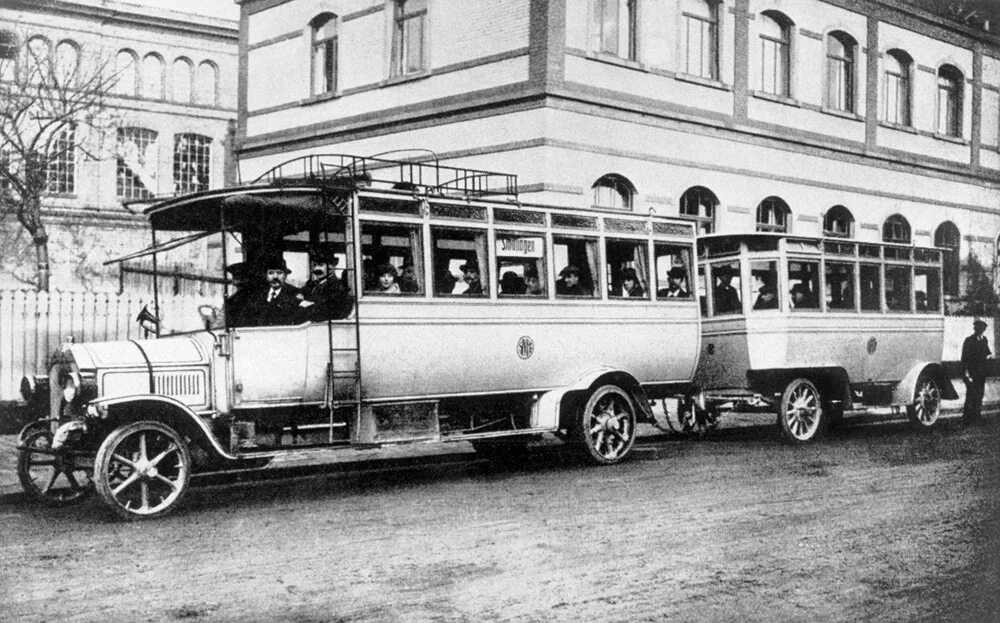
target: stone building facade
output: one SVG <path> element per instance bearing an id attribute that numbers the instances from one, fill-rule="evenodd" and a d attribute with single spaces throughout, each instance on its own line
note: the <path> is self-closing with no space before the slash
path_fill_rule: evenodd
<path id="1" fill-rule="evenodd" d="M 118 77 L 109 94 L 99 149 L 77 149 L 49 173 L 49 193 L 43 198 L 52 269 L 51 290 L 118 290 L 120 283 L 118 265 L 103 266 L 103 261 L 149 245 L 149 231 L 140 208 L 128 209 L 127 202 L 163 195 L 219 187 L 234 180 L 231 135 L 236 122 L 238 37 L 236 22 L 103 0 L 8 0 L 0 4 L 0 51 L 6 60 L 22 64 L 39 52 L 61 61 L 72 58 L 84 72 L 97 65 Z M 0 228 L 3 261 L 0 267 L 0 288 L 29 287 L 34 275 L 34 254 L 28 237 L 13 218 L 6 218 Z M 206 261 L 193 256 L 190 262 Z"/>
<path id="2" fill-rule="evenodd" d="M 445 162 L 519 174 L 523 201 L 580 207 L 595 206 L 691 216 L 705 232 L 778 231 L 948 247 L 945 291 L 954 304 L 966 293 L 970 266 L 996 271 L 1000 224 L 1000 37 L 950 22 L 897 0 L 430 0 L 241 0 L 239 155 L 243 177 L 251 177 L 294 156 L 328 153 L 375 154 L 411 149 L 416 158 L 432 153 Z"/>

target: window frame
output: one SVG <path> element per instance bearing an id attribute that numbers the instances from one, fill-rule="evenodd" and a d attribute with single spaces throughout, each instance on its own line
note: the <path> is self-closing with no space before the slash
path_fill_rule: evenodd
<path id="1" fill-rule="evenodd" d="M 121 153 L 123 144 L 130 139 L 141 149 L 144 145 L 147 149 L 151 146 L 155 157 L 155 172 L 158 172 L 159 165 L 158 150 L 159 133 L 154 130 L 138 126 L 124 126 L 118 128 L 116 134 L 116 198 L 127 200 L 139 200 L 148 199 L 155 196 L 158 189 L 154 188 L 148 188 L 124 159 Z M 135 186 L 136 182 L 139 186 Z"/>
<path id="2" fill-rule="evenodd" d="M 708 17 L 687 11 L 681 11 L 683 33 L 684 51 L 684 73 L 704 79 L 716 81 L 720 81 L 720 12 L 721 0 L 695 0 L 707 8 Z M 699 41 L 698 52 L 698 71 L 692 71 L 692 43 L 691 39 L 692 29 L 694 25 L 698 26 Z M 705 50 L 706 41 L 708 46 Z M 707 73 L 705 68 L 707 64 Z"/>
<path id="3" fill-rule="evenodd" d="M 788 17 L 778 11 L 763 11 L 760 15 L 762 19 L 768 19 L 779 27 L 781 36 L 777 38 L 759 31 L 759 39 L 761 43 L 761 77 L 760 88 L 761 92 L 779 97 L 792 98 L 792 38 L 794 24 Z M 766 76 L 768 66 L 764 59 L 770 56 L 772 61 L 773 74 L 769 83 Z"/>
<path id="4" fill-rule="evenodd" d="M 884 121 L 907 127 L 912 127 L 912 72 L 913 62 L 911 57 L 904 51 L 897 49 L 893 49 L 886 52 L 884 58 L 892 58 L 899 66 L 899 72 L 892 71 L 889 67 L 884 65 L 883 76 L 883 105 L 882 112 Z M 890 115 L 890 105 L 893 101 L 896 105 Z M 891 100 L 889 93 L 895 94 Z"/>
<path id="5" fill-rule="evenodd" d="M 780 197 L 773 195 L 765 198 L 758 205 L 755 218 L 755 231 L 760 232 L 774 232 L 787 234 L 791 233 L 791 210 L 789 205 Z M 776 217 L 774 223 L 769 222 L 769 220 L 762 220 L 762 215 L 767 216 L 765 215 L 772 214 Z M 784 220 L 783 224 L 778 223 L 778 217 L 779 213 Z"/>
<path id="6" fill-rule="evenodd" d="M 212 141 L 211 137 L 194 133 L 179 133 L 174 135 L 174 143 L 172 155 L 172 185 L 176 194 L 199 192 L 211 188 L 212 184 L 211 172 L 212 148 Z M 185 164 L 192 165 L 196 179 L 202 172 L 205 179 L 204 183 L 185 180 L 179 177 L 179 173 Z M 190 146 L 187 152 L 187 160 L 197 159 L 203 152 L 205 161 L 186 162 L 179 149 L 182 140 L 197 140 L 197 144 Z M 198 170 L 199 166 L 203 166 L 203 172 Z"/>
<path id="7" fill-rule="evenodd" d="M 912 244 L 912 228 L 908 220 L 899 213 L 888 216 L 883 223 L 882 230 L 882 242 L 897 244 Z"/>
<path id="8" fill-rule="evenodd" d="M 629 179 L 622 175 L 614 173 L 608 173 L 598 178 L 591 187 L 592 193 L 592 207 L 595 208 L 619 211 L 632 211 L 637 193 L 636 188 Z M 609 204 L 602 203 L 599 196 L 600 188 L 611 192 L 609 196 L 613 201 Z M 618 200 L 613 200 L 617 196 L 620 200 L 620 206 Z"/>
<path id="9" fill-rule="evenodd" d="M 963 72 L 953 65 L 945 64 L 939 67 L 936 73 L 936 108 L 935 131 L 939 135 L 957 138 L 961 138 L 963 130 L 964 82 L 965 78 Z"/>
<path id="10" fill-rule="evenodd" d="M 681 217 L 692 220 L 696 223 L 696 229 L 699 234 L 710 234 L 717 230 L 716 220 L 720 203 L 716 194 L 710 189 L 704 186 L 697 185 L 688 188 L 680 197 L 678 209 Z M 695 215 L 691 209 L 693 196 L 697 197 Z M 711 205 L 706 204 L 703 200 L 707 197 L 711 199 Z M 702 214 L 702 208 L 706 208 L 705 212 L 711 214 Z"/>
<path id="11" fill-rule="evenodd" d="M 339 88 L 338 80 L 339 68 L 339 43 L 340 17 L 327 11 L 313 18 L 309 23 L 310 33 L 310 92 L 312 96 L 317 96 L 337 93 Z M 323 68 L 318 67 L 319 49 L 323 50 Z M 332 34 L 322 35 L 326 28 L 332 22 Z M 319 88 L 319 77 L 322 76 L 323 88 Z"/>
<path id="12" fill-rule="evenodd" d="M 427 57 L 428 51 L 427 25 L 429 9 L 427 0 L 392 0 L 392 26 L 390 76 L 396 78 L 417 75 L 427 71 L 428 67 Z M 420 38 L 419 45 L 420 60 L 419 65 L 411 68 L 409 52 L 409 38 L 414 27 L 419 27 Z M 421 7 L 412 11 L 407 11 L 407 5 Z"/>
<path id="13" fill-rule="evenodd" d="M 77 129 L 75 123 L 67 123 L 54 134 L 49 141 L 47 147 L 49 154 L 45 172 L 45 187 L 44 194 L 49 195 L 74 195 L 76 191 L 75 187 L 76 169 L 76 135 Z M 56 154 L 52 153 L 55 148 Z"/>
<path id="14" fill-rule="evenodd" d="M 849 34 L 843 31 L 838 30 L 829 32 L 826 38 L 826 82 L 824 92 L 824 97 L 827 108 L 833 110 L 850 113 L 857 112 L 857 41 Z M 844 53 L 838 54 L 832 48 L 832 42 L 837 42 Z"/>
<path id="15" fill-rule="evenodd" d="M 854 237 L 854 230 L 855 220 L 850 210 L 840 203 L 829 208 L 823 216 L 823 234 L 828 237 L 845 238 L 849 239 Z M 846 223 L 846 231 L 842 231 L 835 227 L 831 227 L 837 223 Z"/>
<path id="16" fill-rule="evenodd" d="M 957 297 L 960 293 L 961 269 L 961 233 L 957 226 L 950 220 L 941 223 L 936 229 L 934 235 L 934 246 L 943 249 L 941 282 L 940 286 L 945 296 Z"/>

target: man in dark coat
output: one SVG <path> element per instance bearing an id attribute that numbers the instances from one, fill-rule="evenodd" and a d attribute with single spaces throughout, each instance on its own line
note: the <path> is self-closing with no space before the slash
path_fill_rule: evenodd
<path id="1" fill-rule="evenodd" d="M 985 382 L 988 370 L 988 360 L 991 353 L 987 340 L 983 334 L 987 326 L 986 322 L 978 318 L 973 322 L 974 333 L 964 340 L 961 359 L 963 375 L 967 391 L 963 411 L 963 419 L 969 423 L 981 421 L 981 407 L 983 398 Z"/>
<path id="2" fill-rule="evenodd" d="M 716 315 L 729 313 L 741 313 L 742 309 L 741 299 L 738 292 L 731 284 L 732 279 L 736 275 L 736 271 L 728 265 L 724 265 L 713 269 L 713 275 L 717 281 L 713 294 L 714 300 L 714 312 Z"/>
<path id="3" fill-rule="evenodd" d="M 257 325 L 279 325 L 294 324 L 298 318 L 299 305 L 302 299 L 299 289 L 286 283 L 287 276 L 290 272 L 284 259 L 280 256 L 271 257 L 263 264 L 266 287 L 256 291 L 253 298 L 254 302 L 254 311 L 258 320 Z"/>
<path id="4" fill-rule="evenodd" d="M 353 305 L 349 292 L 343 281 L 335 276 L 334 270 L 339 260 L 335 255 L 320 250 L 313 252 L 310 262 L 310 278 L 301 291 L 302 300 L 299 305 L 303 313 L 304 318 L 313 321 L 321 321 L 329 319 L 340 319 L 345 318 L 349 315 Z"/>
<path id="5" fill-rule="evenodd" d="M 255 319 L 252 312 L 252 298 L 259 288 L 254 287 L 255 283 L 252 277 L 249 267 L 243 261 L 229 265 L 226 270 L 230 275 L 235 291 L 227 297 L 224 303 L 224 317 L 226 325 L 230 327 L 237 327 L 253 325 Z"/>

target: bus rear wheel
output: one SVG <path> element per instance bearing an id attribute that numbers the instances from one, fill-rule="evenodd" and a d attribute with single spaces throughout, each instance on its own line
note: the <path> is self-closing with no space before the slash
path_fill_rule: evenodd
<path id="1" fill-rule="evenodd" d="M 936 423 L 940 414 L 941 398 L 940 390 L 934 378 L 923 373 L 918 379 L 914 396 L 914 402 L 907 406 L 907 415 L 912 425 L 918 429 L 929 429 Z"/>
<path id="2" fill-rule="evenodd" d="M 606 465 L 618 463 L 628 454 L 634 444 L 636 423 L 636 410 L 632 399 L 626 391 L 615 385 L 604 385 L 596 389 L 591 393 L 578 414 L 576 422 L 571 432 L 572 440 L 580 450 L 584 458 L 593 464 Z"/>
<path id="3" fill-rule="evenodd" d="M 812 382 L 804 378 L 796 378 L 787 385 L 782 395 L 778 408 L 778 423 L 784 439 L 795 444 L 802 444 L 810 442 L 821 432 L 824 421 L 824 412 L 819 391 Z"/>

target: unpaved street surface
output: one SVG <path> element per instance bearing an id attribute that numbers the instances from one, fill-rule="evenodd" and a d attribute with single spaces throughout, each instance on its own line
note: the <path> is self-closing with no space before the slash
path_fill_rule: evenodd
<path id="1" fill-rule="evenodd" d="M 236 486 L 197 488 L 177 514 L 152 523 L 126 524 L 115 521 L 95 502 L 57 511 L 19 503 L 0 507 L 0 619 L 7 621 L 746 621 L 1000 621 L 1000 426 L 968 427 L 949 419 L 929 434 L 914 434 L 901 422 L 846 426 L 819 443 L 804 448 L 781 445 L 771 427 L 723 429 L 706 441 L 647 440 L 626 464 L 608 468 L 585 467 L 549 448 L 534 453 L 521 466 L 507 467 L 480 460 L 356 473 L 329 472 L 317 476 Z"/>

